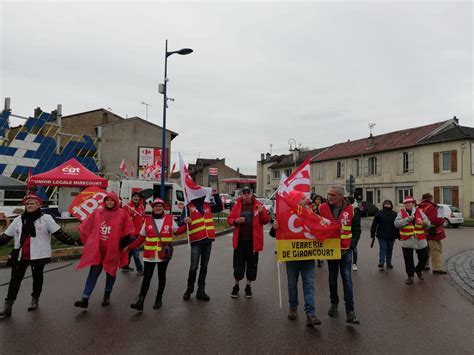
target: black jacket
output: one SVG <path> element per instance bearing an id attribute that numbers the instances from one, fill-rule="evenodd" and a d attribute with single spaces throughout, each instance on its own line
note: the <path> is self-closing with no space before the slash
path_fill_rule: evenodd
<path id="1" fill-rule="evenodd" d="M 398 214 L 392 210 L 388 211 L 382 209 L 375 214 L 371 228 L 371 238 L 375 237 L 386 240 L 394 240 L 399 238 L 399 229 L 395 228 L 394 222 Z"/>

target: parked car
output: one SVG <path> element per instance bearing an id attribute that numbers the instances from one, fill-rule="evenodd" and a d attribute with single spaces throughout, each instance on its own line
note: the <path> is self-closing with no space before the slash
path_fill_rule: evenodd
<path id="1" fill-rule="evenodd" d="M 438 215 L 441 216 L 445 219 L 445 223 L 444 224 L 445 228 L 451 226 L 456 228 L 457 227 L 464 222 L 464 218 L 463 218 L 462 214 L 458 208 L 450 205 L 444 204 L 438 204 Z"/>
<path id="2" fill-rule="evenodd" d="M 220 195 L 224 208 L 228 209 L 232 209 L 233 206 L 235 202 L 231 195 L 227 194 L 220 194 Z"/>

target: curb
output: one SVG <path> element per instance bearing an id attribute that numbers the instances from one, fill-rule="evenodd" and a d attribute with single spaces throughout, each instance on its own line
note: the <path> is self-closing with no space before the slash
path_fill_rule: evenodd
<path id="1" fill-rule="evenodd" d="M 71 247 L 73 248 L 57 249 L 52 251 L 51 263 L 79 259 L 81 256 L 82 247 Z M 216 233 L 216 237 L 220 237 L 229 233 L 233 231 L 233 227 L 220 231 Z M 6 263 L 8 256 L 0 256 L 0 268 L 6 268 Z M 188 243 L 187 239 L 184 239 L 173 242 L 173 246 L 186 244 Z M 66 251 L 73 251 L 70 253 L 63 253 Z"/>
<path id="2" fill-rule="evenodd" d="M 455 285 L 458 291 L 468 300 L 474 305 L 474 288 L 471 283 L 470 285 L 468 280 L 472 280 L 472 273 L 473 275 L 472 265 L 474 249 L 469 249 L 455 255 L 449 258 L 447 262 L 447 270 L 450 277 L 450 281 Z"/>

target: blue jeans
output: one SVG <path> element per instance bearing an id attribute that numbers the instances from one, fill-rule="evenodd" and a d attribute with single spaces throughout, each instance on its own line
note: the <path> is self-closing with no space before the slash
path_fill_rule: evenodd
<path id="1" fill-rule="evenodd" d="M 356 248 L 352 250 L 353 258 L 352 264 L 353 262 L 353 264 L 357 264 L 358 256 L 357 248 Z"/>
<path id="2" fill-rule="evenodd" d="M 96 285 L 99 276 L 102 270 L 103 266 L 101 265 L 95 265 L 90 267 L 90 269 L 85 285 L 83 294 L 83 298 L 89 299 Z M 115 282 L 115 278 L 107 273 L 106 274 L 106 281 L 105 292 L 112 292 L 113 287 Z"/>
<path id="3" fill-rule="evenodd" d="M 210 257 L 212 246 L 212 242 L 209 243 L 194 245 L 191 244 L 191 265 L 189 270 L 188 281 L 188 290 L 194 290 L 194 286 L 196 278 L 197 271 L 200 263 L 200 269 L 198 281 L 198 290 L 205 290 L 205 282 L 207 274 L 207 269 Z"/>
<path id="4" fill-rule="evenodd" d="M 143 271 L 143 266 L 141 262 L 139 252 L 139 248 L 135 248 L 134 250 L 129 251 L 129 265 L 132 257 L 133 257 L 137 271 Z M 132 237 L 130 240 L 130 244 L 131 243 L 137 239 L 136 237 Z"/>
<path id="5" fill-rule="evenodd" d="M 386 261 L 387 264 L 391 264 L 393 247 L 394 245 L 394 240 L 387 240 L 379 238 L 378 237 L 379 247 L 379 263 L 383 265 Z"/>
<path id="6" fill-rule="evenodd" d="M 341 259 L 337 260 L 328 260 L 329 279 L 330 297 L 331 304 L 339 304 L 339 299 L 337 287 L 338 281 L 339 268 L 342 280 L 344 293 L 344 297 L 346 312 L 347 313 L 354 311 L 353 291 L 351 275 L 352 257 L 352 250 L 348 250 L 343 254 L 341 255 Z"/>
<path id="7" fill-rule="evenodd" d="M 288 290 L 289 308 L 296 310 L 298 305 L 298 280 L 300 272 L 302 277 L 304 298 L 305 303 L 304 308 L 305 312 L 309 315 L 315 315 L 315 290 L 314 286 L 315 268 L 315 260 L 302 260 L 300 261 L 290 261 L 286 262 L 286 266 L 288 282 Z"/>

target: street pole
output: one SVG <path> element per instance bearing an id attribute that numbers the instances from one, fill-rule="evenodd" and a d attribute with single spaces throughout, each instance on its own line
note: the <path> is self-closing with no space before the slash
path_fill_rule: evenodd
<path id="1" fill-rule="evenodd" d="M 164 78 L 164 82 L 163 89 L 164 87 L 163 96 L 163 114 L 162 137 L 161 172 L 161 177 L 160 196 L 162 200 L 165 200 L 165 178 L 164 174 L 165 168 L 165 158 L 168 158 L 165 156 L 166 142 L 166 120 L 167 98 L 167 80 L 168 82 L 167 73 L 167 69 L 168 47 L 168 41 L 166 38 L 165 45 L 165 57 Z"/>

